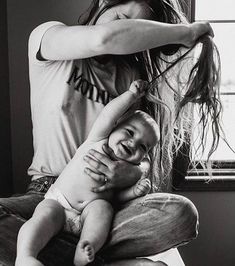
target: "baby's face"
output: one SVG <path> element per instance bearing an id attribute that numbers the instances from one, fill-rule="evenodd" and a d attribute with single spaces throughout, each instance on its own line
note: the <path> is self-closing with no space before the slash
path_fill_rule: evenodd
<path id="1" fill-rule="evenodd" d="M 152 126 L 136 117 L 126 120 L 115 128 L 113 132 L 110 134 L 108 142 L 109 147 L 112 149 L 117 159 L 123 160 L 135 164 L 139 164 L 144 158 L 148 154 L 149 150 L 157 144 L 158 140 L 158 136 Z"/>

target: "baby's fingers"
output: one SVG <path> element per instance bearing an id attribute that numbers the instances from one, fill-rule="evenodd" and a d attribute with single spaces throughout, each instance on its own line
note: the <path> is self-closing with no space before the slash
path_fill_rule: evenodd
<path id="1" fill-rule="evenodd" d="M 101 183 L 105 183 L 106 182 L 106 178 L 104 174 L 95 172 L 88 168 L 85 168 L 84 171 L 86 174 L 94 180 Z"/>
<path id="2" fill-rule="evenodd" d="M 141 179 L 139 182 L 139 185 L 146 187 L 151 187 L 151 183 L 149 179 L 147 178 L 143 178 L 145 179 Z"/>
<path id="3" fill-rule="evenodd" d="M 151 183 L 149 179 L 145 178 L 146 179 L 141 179 L 136 185 L 135 189 L 134 190 L 134 194 L 135 192 L 136 196 L 143 196 L 145 195 L 150 191 L 151 187 Z"/>
<path id="4" fill-rule="evenodd" d="M 148 82 L 143 80 L 139 80 L 141 79 L 133 81 L 131 85 L 129 90 L 133 92 L 135 94 L 140 97 L 143 96 L 148 89 L 149 85 L 148 87 Z"/>
<path id="5" fill-rule="evenodd" d="M 138 185 L 139 189 L 141 190 L 146 194 L 150 191 L 151 187 L 151 183 L 149 179 L 145 178 L 147 179 L 142 179 Z"/>

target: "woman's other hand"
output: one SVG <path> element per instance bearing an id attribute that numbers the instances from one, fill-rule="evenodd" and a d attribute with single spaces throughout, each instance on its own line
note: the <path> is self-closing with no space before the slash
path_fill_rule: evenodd
<path id="1" fill-rule="evenodd" d="M 187 34 L 186 39 L 184 43 L 184 44 L 186 47 L 190 47 L 193 46 L 200 36 L 207 34 L 211 36 L 212 37 L 214 37 L 214 33 L 212 28 L 209 22 L 205 21 L 206 22 L 195 22 L 191 24 L 188 25 L 189 29 L 189 33 Z"/>
<path id="2" fill-rule="evenodd" d="M 140 167 L 129 163 L 124 161 L 113 161 L 110 156 L 112 151 L 104 144 L 103 149 L 107 155 L 101 153 L 95 150 L 90 150 L 88 154 L 83 159 L 89 164 L 90 168 L 85 168 L 85 173 L 93 179 L 98 182 L 102 185 L 99 187 L 93 188 L 93 192 L 102 192 L 114 188 L 122 188 L 127 187 L 134 184 L 139 180 L 142 173 Z"/>

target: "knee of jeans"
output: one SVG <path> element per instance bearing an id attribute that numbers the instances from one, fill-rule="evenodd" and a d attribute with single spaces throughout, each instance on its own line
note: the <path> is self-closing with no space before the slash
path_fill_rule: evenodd
<path id="1" fill-rule="evenodd" d="M 198 212 L 194 204 L 188 199 L 184 197 L 182 197 L 182 201 L 180 205 L 180 209 L 181 209 L 179 213 L 180 217 L 181 220 L 182 218 L 182 223 L 185 230 L 184 231 L 184 236 L 186 241 L 189 240 L 196 238 L 198 234 L 199 221 L 199 217 Z"/>

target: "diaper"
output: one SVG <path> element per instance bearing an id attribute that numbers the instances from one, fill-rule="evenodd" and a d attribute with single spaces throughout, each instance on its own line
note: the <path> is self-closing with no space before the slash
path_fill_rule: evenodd
<path id="1" fill-rule="evenodd" d="M 56 185 L 51 185 L 51 186 L 45 195 L 45 199 L 52 199 L 56 201 L 64 208 L 65 212 L 65 221 L 64 230 L 71 233 L 76 234 L 74 235 L 79 236 L 81 232 L 82 225 L 81 224 L 81 211 L 79 211 L 73 208 L 59 189 L 54 186 Z"/>

